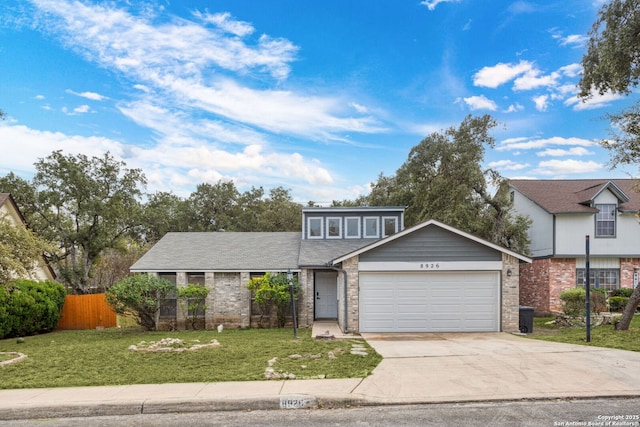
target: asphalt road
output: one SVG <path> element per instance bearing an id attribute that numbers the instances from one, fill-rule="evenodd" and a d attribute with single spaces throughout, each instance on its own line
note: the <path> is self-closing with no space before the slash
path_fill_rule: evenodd
<path id="1" fill-rule="evenodd" d="M 297 427 L 302 426 L 356 426 L 360 427 L 377 426 L 526 426 L 547 427 L 594 426 L 640 426 L 640 398 L 630 399 L 615 399 L 582 400 L 529 401 L 473 404 L 453 404 L 364 407 L 341 409 L 287 410 L 227 412 L 214 412 L 159 414 L 144 414 L 129 416 L 114 416 L 8 421 L 0 421 L 1 427 L 86 427 L 155 427 L 246 426 L 258 427 L 265 426 Z"/>

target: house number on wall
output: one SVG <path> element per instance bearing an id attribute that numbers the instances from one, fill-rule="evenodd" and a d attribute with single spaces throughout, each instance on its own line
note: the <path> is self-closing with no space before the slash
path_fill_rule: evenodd
<path id="1" fill-rule="evenodd" d="M 441 266 L 437 263 L 421 263 L 420 265 L 420 269 L 429 269 L 427 270 L 439 269 L 440 267 Z"/>

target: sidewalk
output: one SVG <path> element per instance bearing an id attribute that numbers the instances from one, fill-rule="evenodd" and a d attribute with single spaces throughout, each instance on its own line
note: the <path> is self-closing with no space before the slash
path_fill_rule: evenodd
<path id="1" fill-rule="evenodd" d="M 0 390 L 0 420 L 111 415 L 126 415 L 177 412 L 344 407 L 366 405 L 506 401 L 529 399 L 617 397 L 640 397 L 640 353 L 627 351 L 546 342 L 500 333 L 485 334 L 438 334 L 403 336 L 365 334 L 367 341 L 385 358 L 369 377 L 362 379 L 334 379 L 172 384 L 36 389 Z M 347 338 L 354 335 L 340 335 L 327 324 L 319 324 L 313 333 Z"/>

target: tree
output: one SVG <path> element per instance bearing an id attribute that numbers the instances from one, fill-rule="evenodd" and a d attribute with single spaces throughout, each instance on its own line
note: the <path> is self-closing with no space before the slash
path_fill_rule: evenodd
<path id="1" fill-rule="evenodd" d="M 105 249 L 118 247 L 122 239 L 136 234 L 140 219 L 140 203 L 141 187 L 147 183 L 140 169 L 127 169 L 124 162 L 117 161 L 107 152 L 104 156 L 88 158 L 84 155 L 66 156 L 60 151 L 54 151 L 51 155 L 35 163 L 36 173 L 31 184 L 10 174 L 2 180 L 0 184 L 21 187 L 14 192 L 16 201 L 34 232 L 47 240 L 56 242 L 61 248 L 60 256 L 51 256 L 50 261 L 54 262 L 60 279 L 75 293 L 86 293 L 90 291 L 90 279 L 93 273 L 94 266 Z"/>
<path id="2" fill-rule="evenodd" d="M 583 74 L 579 84 L 580 88 L 579 96 L 585 99 L 591 97 L 594 90 L 601 94 L 609 92 L 629 95 L 640 81 L 640 0 L 612 0 L 600 9 L 598 16 L 591 29 L 587 52 L 582 58 Z M 618 130 L 611 133 L 612 138 L 601 144 L 612 152 L 612 165 L 637 163 L 640 159 L 640 106 L 637 102 L 635 105 L 616 114 L 607 114 L 613 128 Z M 635 289 L 623 311 L 622 319 L 616 325 L 616 330 L 628 330 L 633 315 L 640 302 L 640 286 Z"/>
<path id="3" fill-rule="evenodd" d="M 204 316 L 207 306 L 205 305 L 205 301 L 210 291 L 206 286 L 199 284 L 189 284 L 185 286 L 178 287 L 178 299 L 185 317 L 190 323 L 193 330 L 197 329 L 198 321 L 200 319 Z"/>
<path id="4" fill-rule="evenodd" d="M 190 231 L 190 217 L 189 213 L 188 202 L 169 192 L 157 192 L 150 195 L 147 202 L 143 208 L 143 213 L 141 221 L 141 239 L 146 242 L 152 244 L 158 241 L 168 232 Z"/>
<path id="5" fill-rule="evenodd" d="M 215 185 L 204 183 L 198 185 L 195 192 L 191 194 L 188 200 L 188 204 L 190 211 L 191 226 L 189 231 L 217 231 L 221 230 L 234 231 L 234 219 L 238 213 L 238 202 L 239 193 L 232 181 L 223 181 L 219 180 Z"/>
<path id="6" fill-rule="evenodd" d="M 130 276 L 110 287 L 106 293 L 107 302 L 112 306 L 117 314 L 134 316 L 137 324 L 141 326 L 146 330 L 157 330 L 161 300 L 171 294 L 174 294 L 177 290 L 175 285 L 168 281 L 152 275 L 144 274 Z"/>
<path id="7" fill-rule="evenodd" d="M 36 279 L 36 269 L 45 263 L 43 257 L 45 253 L 54 254 L 56 251 L 55 247 L 49 243 L 39 238 L 30 230 L 25 227 L 14 225 L 5 218 L 0 217 L 0 285 L 7 283 L 13 278 L 19 277 L 24 278 Z"/>
<path id="8" fill-rule="evenodd" d="M 262 326 L 265 315 L 269 320 L 274 307 L 277 313 L 277 323 L 279 327 L 284 327 L 289 311 L 291 300 L 288 277 L 284 274 L 280 273 L 273 274 L 268 272 L 264 276 L 252 278 L 246 286 L 254 295 L 255 302 L 259 307 L 261 316 L 259 323 Z M 294 299 L 298 299 L 300 287 L 296 277 L 292 282 L 294 290 Z"/>
<path id="9" fill-rule="evenodd" d="M 411 150 L 406 161 L 392 177 L 380 175 L 368 197 L 370 206 L 382 205 L 406 206 L 405 222 L 408 227 L 430 219 L 435 219 L 521 253 L 526 253 L 528 245 L 527 229 L 529 224 L 525 218 L 513 215 L 506 188 L 506 181 L 495 171 L 482 169 L 481 165 L 484 159 L 485 146 L 494 147 L 494 139 L 488 132 L 497 125 L 494 119 L 487 115 L 480 117 L 467 116 L 458 128 L 452 127 L 440 133 L 434 133 L 428 136 Z M 494 195 L 490 194 L 490 186 L 499 189 Z"/>

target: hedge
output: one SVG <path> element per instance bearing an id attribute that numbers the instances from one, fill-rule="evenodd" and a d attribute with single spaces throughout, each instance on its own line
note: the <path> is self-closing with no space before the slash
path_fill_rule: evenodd
<path id="1" fill-rule="evenodd" d="M 18 279 L 0 286 L 0 339 L 4 338 L 26 336 L 49 332 L 53 331 L 57 327 L 66 295 L 66 291 L 61 284 L 50 281 L 39 282 L 35 281 Z"/>

